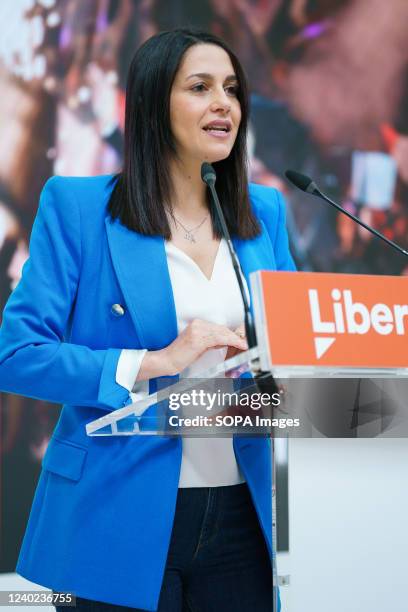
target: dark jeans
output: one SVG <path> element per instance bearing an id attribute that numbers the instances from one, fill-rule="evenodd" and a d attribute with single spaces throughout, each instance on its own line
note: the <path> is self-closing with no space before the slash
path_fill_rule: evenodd
<path id="1" fill-rule="evenodd" d="M 158 608 L 158 612 L 272 612 L 272 569 L 265 542 L 247 485 L 243 483 L 238 485 L 208 488 L 180 488 L 178 494 L 174 523 Z M 123 612 L 136 609 L 93 601 L 77 597 L 76 609 L 91 612 Z M 75 608 L 56 607 L 57 612 L 69 612 Z"/>

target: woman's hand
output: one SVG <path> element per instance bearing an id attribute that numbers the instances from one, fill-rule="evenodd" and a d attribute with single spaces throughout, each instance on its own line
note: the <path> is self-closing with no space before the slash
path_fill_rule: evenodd
<path id="1" fill-rule="evenodd" d="M 241 330 L 232 331 L 228 327 L 198 319 L 194 319 L 187 327 L 164 351 L 168 360 L 169 367 L 173 374 L 180 372 L 190 365 L 204 353 L 207 349 L 214 348 L 227 347 L 237 352 L 242 351 L 247 349 L 247 343 L 244 337 L 236 332 Z"/>
<path id="2" fill-rule="evenodd" d="M 248 346 L 246 340 L 246 335 L 245 326 L 246 325 L 242 324 L 234 330 L 234 334 L 235 333 L 245 340 L 246 345 L 244 349 L 239 349 L 235 347 L 230 346 L 228 349 L 225 359 L 226 360 L 227 360 L 235 356 L 244 350 L 248 350 Z"/>
<path id="3" fill-rule="evenodd" d="M 228 347 L 228 350 L 234 350 L 235 354 L 248 348 L 243 332 L 240 327 L 234 332 L 227 327 L 199 319 L 194 319 L 185 329 L 170 345 L 163 349 L 156 351 L 148 351 L 143 358 L 137 378 L 140 381 L 159 376 L 171 376 L 179 373 L 196 361 L 207 349 L 213 348 Z"/>

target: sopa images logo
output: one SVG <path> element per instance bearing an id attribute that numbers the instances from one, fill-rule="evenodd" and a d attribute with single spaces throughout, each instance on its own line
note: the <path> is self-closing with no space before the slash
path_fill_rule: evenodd
<path id="1" fill-rule="evenodd" d="M 314 339 L 316 358 L 320 359 L 334 343 L 339 336 L 346 334 L 356 334 L 363 335 L 373 331 L 383 337 L 392 334 L 405 335 L 405 319 L 408 315 L 408 304 L 402 304 L 389 305 L 382 303 L 377 303 L 370 307 L 361 302 L 354 301 L 352 291 L 348 289 L 341 290 L 334 288 L 325 300 L 329 299 L 328 308 L 323 310 L 331 313 L 327 320 L 323 320 L 322 309 L 323 300 L 317 289 L 309 289 L 308 294 L 312 328 L 315 335 Z"/>

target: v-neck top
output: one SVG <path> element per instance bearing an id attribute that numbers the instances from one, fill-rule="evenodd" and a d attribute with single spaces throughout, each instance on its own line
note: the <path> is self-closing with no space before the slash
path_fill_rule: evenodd
<path id="1" fill-rule="evenodd" d="M 238 284 L 225 239 L 221 239 L 209 280 L 195 261 L 179 248 L 169 242 L 164 242 L 173 293 L 179 334 L 196 318 L 219 324 L 234 329 L 244 322 L 244 311 Z M 182 437 L 182 459 L 179 483 L 179 487 L 210 487 L 232 485 L 245 482 L 235 457 L 232 437 L 222 438 L 212 437 Z M 135 402 L 148 395 L 148 381 L 134 383 L 146 350 L 137 350 L 123 349 L 119 359 L 115 380 L 130 391 L 131 398 Z M 192 377 L 224 360 L 227 352 L 227 348 L 207 349 L 193 364 L 180 373 L 180 377 Z M 245 279 L 241 272 L 244 287 L 249 300 L 249 294 Z"/>

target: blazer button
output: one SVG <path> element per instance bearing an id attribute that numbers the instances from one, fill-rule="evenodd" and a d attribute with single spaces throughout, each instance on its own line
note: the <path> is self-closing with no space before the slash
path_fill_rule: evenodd
<path id="1" fill-rule="evenodd" d="M 111 308 L 111 312 L 115 317 L 119 317 L 124 315 L 125 314 L 125 310 L 123 306 L 120 304 L 116 303 L 114 304 L 113 304 Z"/>

